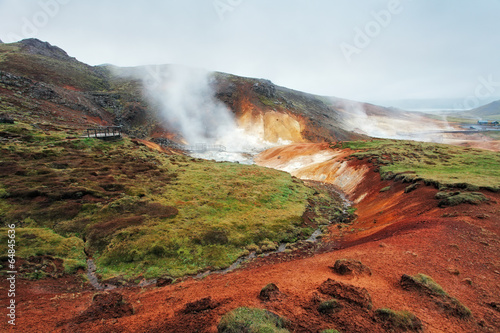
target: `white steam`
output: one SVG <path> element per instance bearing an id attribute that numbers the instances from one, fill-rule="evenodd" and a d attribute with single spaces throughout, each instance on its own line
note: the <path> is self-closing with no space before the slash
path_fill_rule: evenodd
<path id="1" fill-rule="evenodd" d="M 342 112 L 343 118 L 343 126 L 346 130 L 368 135 L 377 138 L 402 139 L 433 142 L 439 142 L 443 141 L 443 131 L 448 131 L 453 130 L 445 119 L 441 120 L 434 120 L 417 113 L 398 110 L 387 109 L 380 107 L 347 100 L 334 100 L 334 105 Z"/>
<path id="2" fill-rule="evenodd" d="M 143 78 L 146 94 L 161 110 L 161 115 L 168 124 L 169 128 L 181 134 L 186 144 L 191 145 L 203 144 L 214 145 L 221 145 L 225 148 L 225 152 L 211 151 L 200 153 L 193 153 L 192 156 L 196 157 L 219 160 L 234 161 L 245 163 L 252 163 L 253 156 L 263 150 L 276 145 L 263 140 L 258 136 L 246 132 L 237 126 L 233 113 L 222 102 L 215 98 L 215 93 L 212 85 L 210 72 L 203 70 L 177 66 L 169 66 L 158 69 Z"/>

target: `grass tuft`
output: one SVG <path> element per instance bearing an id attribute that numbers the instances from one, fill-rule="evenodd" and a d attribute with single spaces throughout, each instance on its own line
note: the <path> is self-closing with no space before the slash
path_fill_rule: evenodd
<path id="1" fill-rule="evenodd" d="M 227 313 L 222 317 L 218 326 L 218 333 L 238 333 L 242 332 L 255 333 L 265 332 L 274 333 L 283 333 L 290 332 L 285 328 L 286 320 L 273 313 L 266 310 L 253 308 L 241 307 Z"/>
<path id="2" fill-rule="evenodd" d="M 386 308 L 384 308 L 375 310 L 375 316 L 393 328 L 398 328 L 404 330 L 412 330 L 414 331 L 422 329 L 422 323 L 413 313 L 406 311 L 396 311 Z"/>

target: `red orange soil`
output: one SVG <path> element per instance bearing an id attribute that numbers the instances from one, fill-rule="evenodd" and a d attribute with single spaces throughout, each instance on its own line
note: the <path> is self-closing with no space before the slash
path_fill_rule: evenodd
<path id="1" fill-rule="evenodd" d="M 499 226 L 500 194 L 483 192 L 491 201 L 481 205 L 461 205 L 442 209 L 437 207 L 436 189 L 422 185 L 413 192 L 403 193 L 407 184 L 380 180 L 379 174 L 369 169 L 363 181 L 351 192 L 351 199 L 362 198 L 356 206 L 358 218 L 353 224 L 340 229 L 336 226 L 331 227 L 331 234 L 318 245 L 295 253 L 284 253 L 254 260 L 243 267 L 225 275 L 215 274 L 199 280 L 189 279 L 177 284 L 160 287 L 118 289 L 126 301 L 134 307 L 134 314 L 115 319 L 103 314 L 102 319 L 81 322 L 82 314 L 91 307 L 94 291 L 74 277 L 36 281 L 18 281 L 16 330 L 20 332 L 216 332 L 218 322 L 223 314 L 237 307 L 244 306 L 265 308 L 291 320 L 291 330 L 298 332 L 316 332 L 328 328 L 335 328 L 342 332 L 386 332 L 383 326 L 372 317 L 373 309 L 382 308 L 412 311 L 423 323 L 425 332 L 498 332 L 500 328 L 500 314 L 498 307 L 500 300 L 500 230 Z M 446 313 L 430 299 L 400 287 L 399 280 L 403 274 L 414 275 L 418 273 L 429 275 L 452 296 L 472 310 L 473 318 L 461 319 Z M 317 301 L 332 298 L 319 292 L 318 288 L 328 278 L 368 290 L 373 303 L 372 310 L 345 303 L 339 315 L 325 315 L 317 311 Z M 359 260 L 371 269 L 372 274 L 353 277 L 337 275 L 329 267 L 342 258 Z M 258 298 L 260 290 L 269 283 L 275 283 L 282 293 L 277 299 L 265 302 Z M 6 287 L 4 281 L 0 293 L 0 304 L 6 304 Z M 4 318 L 0 324 L 0 330 L 13 331 Z M 391 190 L 380 193 L 380 189 L 389 185 Z"/>

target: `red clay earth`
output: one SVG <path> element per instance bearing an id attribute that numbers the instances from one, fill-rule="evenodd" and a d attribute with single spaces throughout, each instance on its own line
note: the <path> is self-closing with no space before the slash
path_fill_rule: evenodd
<path id="1" fill-rule="evenodd" d="M 161 287 L 118 288 L 111 294 L 94 296 L 97 292 L 74 275 L 36 281 L 18 280 L 16 287 L 16 328 L 8 325 L 5 316 L 0 323 L 0 331 L 37 332 L 217 332 L 217 325 L 222 315 L 240 306 L 265 308 L 289 319 L 291 332 L 317 332 L 331 327 L 342 332 L 385 332 L 390 329 L 374 315 L 374 309 L 385 308 L 410 311 L 420 319 L 426 332 L 500 332 L 500 288 L 499 231 L 500 193 L 483 192 L 491 201 L 478 205 L 463 204 L 455 207 L 437 208 L 438 201 L 433 197 L 438 190 L 423 184 L 410 193 L 403 193 L 408 184 L 380 180 L 380 175 L 371 169 L 353 193 L 354 198 L 361 193 L 369 193 L 356 205 L 358 217 L 354 224 L 341 228 L 331 226 L 329 235 L 319 243 L 291 253 L 276 254 L 263 258 L 257 258 L 234 271 L 223 275 L 213 274 L 201 279 L 189 278 L 181 282 Z M 471 310 L 473 317 L 463 319 L 448 313 L 430 298 L 401 288 L 400 281 L 402 274 L 414 275 L 420 273 L 429 275 L 451 296 L 456 298 Z M 371 270 L 372 274 L 350 276 L 336 274 L 331 268 L 337 259 L 358 259 Z M 333 284 L 328 278 L 341 283 L 341 295 L 335 296 L 343 306 L 337 314 L 321 314 L 317 309 L 318 303 L 332 298 L 324 284 Z M 259 297 L 260 289 L 272 282 L 279 288 L 279 296 L 266 301 Z M 371 299 L 372 308 L 348 295 L 364 289 Z M 3 278 L 0 303 L 7 304 L 7 284 Z M 379 190 L 391 184 L 391 189 L 384 193 Z"/>

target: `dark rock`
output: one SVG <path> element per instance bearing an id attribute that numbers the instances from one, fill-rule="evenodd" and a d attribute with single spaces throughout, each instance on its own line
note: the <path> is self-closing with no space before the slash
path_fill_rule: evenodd
<path id="1" fill-rule="evenodd" d="M 0 114 L 0 123 L 7 124 L 14 124 L 14 120 L 9 117 L 5 115 Z"/>
<path id="2" fill-rule="evenodd" d="M 46 85 L 42 83 L 36 83 L 32 88 L 30 95 L 30 97 L 37 99 L 40 99 L 49 101 L 53 101 L 55 102 L 57 98 L 58 100 L 58 95 L 53 89 Z"/>
<path id="3" fill-rule="evenodd" d="M 187 313 L 196 313 L 204 311 L 211 310 L 216 308 L 221 304 L 211 299 L 211 297 L 205 297 L 207 298 L 200 299 L 193 302 L 187 303 L 182 311 L 182 312 Z"/>
<path id="4" fill-rule="evenodd" d="M 342 275 L 364 275 L 362 274 L 370 275 L 372 274 L 370 269 L 359 261 L 351 259 L 338 259 L 335 263 L 333 267 L 329 267 L 336 273 Z"/>
<path id="5" fill-rule="evenodd" d="M 161 287 L 172 284 L 174 280 L 173 278 L 169 277 L 162 277 L 157 279 L 156 284 L 157 287 Z"/>
<path id="6" fill-rule="evenodd" d="M 279 289 L 274 283 L 271 283 L 267 285 L 260 291 L 259 298 L 264 301 L 270 301 L 278 299 L 280 297 L 281 293 Z"/>
<path id="7" fill-rule="evenodd" d="M 115 292 L 102 292 L 94 295 L 92 299 L 92 303 L 89 308 L 79 315 L 75 317 L 73 321 L 77 323 L 77 324 L 89 321 L 93 321 L 102 319 L 119 318 L 132 315 L 133 313 L 133 308 L 129 303 L 125 301 L 122 294 Z"/>
<path id="8" fill-rule="evenodd" d="M 498 312 L 500 312 L 500 302 L 490 302 L 486 303 L 487 305 Z"/>
<path id="9" fill-rule="evenodd" d="M 33 83 L 33 81 L 29 79 L 11 74 L 6 72 L 0 71 L 0 83 L 10 86 L 13 86 L 19 88 L 25 88 L 30 87 Z"/>
<path id="10" fill-rule="evenodd" d="M 22 45 L 24 51 L 30 54 L 36 55 L 40 55 L 53 58 L 60 60 L 69 60 L 74 58 L 68 56 L 66 52 L 60 48 L 56 46 L 54 46 L 47 42 L 43 42 L 35 38 L 28 39 L 24 39 L 18 43 Z"/>
<path id="11" fill-rule="evenodd" d="M 337 299 L 341 299 L 353 304 L 361 306 L 361 307 L 371 309 L 372 305 L 371 296 L 365 288 L 361 288 L 346 284 L 330 279 L 328 279 L 322 283 L 318 289 L 321 293 L 332 296 Z"/>
<path id="12" fill-rule="evenodd" d="M 253 85 L 253 90 L 257 93 L 263 95 L 268 98 L 275 98 L 276 96 L 276 88 L 274 84 L 271 81 L 267 80 L 260 80 L 260 82 Z"/>
<path id="13" fill-rule="evenodd" d="M 404 193 L 409 193 L 415 190 L 419 187 L 420 184 L 419 183 L 415 183 L 411 185 L 410 185 L 405 188 Z"/>

